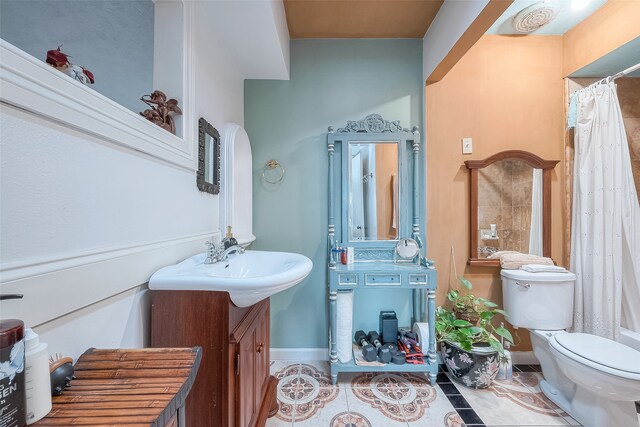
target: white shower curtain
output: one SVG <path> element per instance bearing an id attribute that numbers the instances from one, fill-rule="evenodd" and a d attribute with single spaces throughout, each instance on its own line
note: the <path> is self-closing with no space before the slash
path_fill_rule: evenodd
<path id="1" fill-rule="evenodd" d="M 543 173 L 542 169 L 533 168 L 532 179 L 532 191 L 531 214 L 530 232 L 529 241 L 529 246 L 528 250 L 529 254 L 541 256 L 543 255 L 542 240 L 542 204 L 543 192 L 542 183 Z"/>
<path id="2" fill-rule="evenodd" d="M 578 114 L 575 132 L 575 151 L 573 185 L 573 200 L 570 268 L 577 276 L 575 291 L 574 320 L 574 331 L 594 334 L 613 339 L 618 339 L 621 322 L 625 327 L 640 332 L 640 209 L 631 170 L 630 155 L 614 82 L 603 82 L 584 89 L 578 93 Z"/>

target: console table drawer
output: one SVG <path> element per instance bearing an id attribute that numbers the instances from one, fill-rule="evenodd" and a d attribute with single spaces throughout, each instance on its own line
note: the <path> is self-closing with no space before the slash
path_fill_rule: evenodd
<path id="1" fill-rule="evenodd" d="M 356 285 L 358 282 L 358 274 L 354 274 L 350 273 L 352 274 L 338 274 L 338 285 Z"/>
<path id="2" fill-rule="evenodd" d="M 410 274 L 409 277 L 409 284 L 414 285 L 427 285 L 428 283 L 428 278 L 427 274 Z"/>
<path id="3" fill-rule="evenodd" d="M 381 285 L 390 286 L 388 285 L 395 286 L 401 286 L 401 274 L 365 274 L 365 285 L 372 286 Z"/>

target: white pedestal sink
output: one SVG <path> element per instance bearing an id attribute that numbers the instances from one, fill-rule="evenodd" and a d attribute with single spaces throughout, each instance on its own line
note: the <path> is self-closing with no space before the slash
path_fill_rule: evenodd
<path id="1" fill-rule="evenodd" d="M 248 307 L 274 294 L 289 288 L 297 284 L 307 277 L 313 266 L 311 259 L 299 254 L 282 252 L 256 251 L 247 250 L 242 254 L 233 254 L 225 261 L 218 262 L 214 264 L 203 264 L 207 253 L 202 253 L 189 258 L 175 265 L 164 267 L 153 274 L 149 281 L 149 288 L 155 290 L 190 290 L 223 291 L 228 292 L 233 303 L 239 307 Z"/>

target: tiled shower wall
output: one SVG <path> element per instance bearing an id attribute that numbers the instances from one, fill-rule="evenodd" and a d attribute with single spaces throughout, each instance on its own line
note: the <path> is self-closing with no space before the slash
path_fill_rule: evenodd
<path id="1" fill-rule="evenodd" d="M 490 239 L 483 240 L 479 233 L 479 251 L 480 257 L 485 257 L 498 250 L 514 250 L 528 254 L 529 244 L 529 234 L 531 219 L 532 167 L 519 160 L 501 160 L 479 170 L 478 219 L 479 229 L 489 229 L 491 224 L 496 224 L 498 240 Z"/>
<path id="2" fill-rule="evenodd" d="M 626 132 L 629 145 L 633 174 L 637 192 L 640 198 L 640 78 L 622 78 L 617 80 L 617 90 Z"/>

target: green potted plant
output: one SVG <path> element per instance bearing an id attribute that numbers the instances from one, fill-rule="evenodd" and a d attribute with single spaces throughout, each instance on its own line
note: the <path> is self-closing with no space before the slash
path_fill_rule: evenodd
<path id="1" fill-rule="evenodd" d="M 492 324 L 493 317 L 498 314 L 507 315 L 496 304 L 486 299 L 471 294 L 472 286 L 468 280 L 462 277 L 458 279 L 467 292 L 460 292 L 454 289 L 447 294 L 447 298 L 452 304 L 452 310 L 439 306 L 436 312 L 436 333 L 438 341 L 442 344 L 441 351 L 444 362 L 454 379 L 472 388 L 485 388 L 490 386 L 498 371 L 500 358 L 504 353 L 504 349 L 499 337 L 513 344 L 513 339 L 510 332 L 502 326 L 496 327 Z"/>

